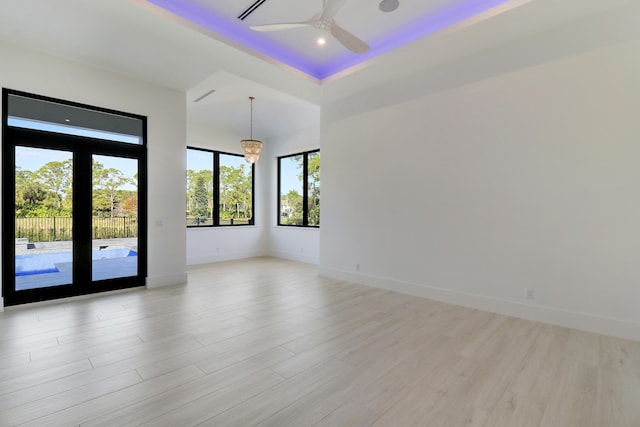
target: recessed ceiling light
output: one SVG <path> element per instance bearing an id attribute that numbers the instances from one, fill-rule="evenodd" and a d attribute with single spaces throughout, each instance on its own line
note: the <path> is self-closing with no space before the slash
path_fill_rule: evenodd
<path id="1" fill-rule="evenodd" d="M 321 46 L 325 45 L 326 43 L 326 39 L 323 37 L 319 37 L 317 40 L 317 44 Z"/>
<path id="2" fill-rule="evenodd" d="M 384 12 L 391 12 L 397 9 L 399 5 L 399 0 L 382 0 L 379 4 L 379 9 Z"/>

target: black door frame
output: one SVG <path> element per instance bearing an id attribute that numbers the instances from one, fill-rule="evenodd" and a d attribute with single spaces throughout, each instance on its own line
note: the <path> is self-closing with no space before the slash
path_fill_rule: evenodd
<path id="1" fill-rule="evenodd" d="M 147 274 L 147 132 L 146 117 L 26 93 L 3 88 L 2 148 L 2 275 L 4 304 L 7 306 L 134 287 L 144 286 Z M 63 150 L 73 153 L 73 208 L 74 212 L 73 239 L 73 283 L 69 285 L 53 286 L 43 288 L 15 291 L 15 150 L 16 146 Z M 92 282 L 92 158 L 93 154 L 138 159 L 138 275 Z M 142 120 L 143 130 L 142 144 L 134 144 L 111 141 L 83 136 L 70 135 L 38 130 L 20 128 L 7 126 L 8 115 L 7 102 L 10 94 L 15 94 L 96 111 Z"/>

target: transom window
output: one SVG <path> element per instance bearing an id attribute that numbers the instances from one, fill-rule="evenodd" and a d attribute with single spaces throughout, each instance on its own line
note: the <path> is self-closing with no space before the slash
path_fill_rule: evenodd
<path id="1" fill-rule="evenodd" d="M 102 109 L 90 108 L 81 105 L 61 102 L 19 93 L 7 93 L 7 126 L 26 129 L 47 131 L 62 134 L 101 139 L 111 141 L 142 145 L 144 141 L 144 122 L 138 118 Z"/>

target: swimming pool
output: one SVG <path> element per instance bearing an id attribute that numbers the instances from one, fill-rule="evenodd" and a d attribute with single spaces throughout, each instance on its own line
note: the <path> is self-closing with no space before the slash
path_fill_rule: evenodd
<path id="1" fill-rule="evenodd" d="M 38 253 L 35 254 L 15 255 L 15 276 L 25 276 L 60 272 L 59 266 L 63 264 L 67 264 L 72 262 L 72 251 L 66 252 Z M 92 250 L 92 261 L 137 256 L 137 252 L 126 248 L 114 248 L 110 249 L 96 249 Z"/>

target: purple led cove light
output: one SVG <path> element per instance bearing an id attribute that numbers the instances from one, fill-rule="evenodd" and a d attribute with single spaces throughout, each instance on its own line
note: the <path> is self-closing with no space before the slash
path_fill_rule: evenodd
<path id="1" fill-rule="evenodd" d="M 370 51 L 361 55 L 347 52 L 334 60 L 325 67 L 316 67 L 312 63 L 287 52 L 282 49 L 276 44 L 262 37 L 257 33 L 250 32 L 237 25 L 232 25 L 204 8 L 189 1 L 173 0 L 146 0 L 205 29 L 252 50 L 261 55 L 266 56 L 300 71 L 319 80 L 326 78 L 404 45 L 448 27 L 512 0 L 469 0 L 458 2 L 454 5 L 427 16 L 423 20 L 402 28 L 394 33 L 382 43 L 372 47 Z"/>
<path id="2" fill-rule="evenodd" d="M 372 47 L 370 51 L 365 54 L 355 56 L 346 54 L 318 72 L 318 78 L 322 80 L 356 65 L 431 34 L 465 20 L 511 0 L 469 0 L 456 4 L 455 6 L 443 9 L 434 14 L 430 14 L 420 21 L 402 28 L 394 33 L 381 44 Z"/>
<path id="3" fill-rule="evenodd" d="M 206 9 L 195 4 L 189 1 L 171 0 L 145 0 L 148 2 L 168 11 L 193 23 L 205 29 L 218 34 L 223 37 L 242 45 L 262 55 L 267 56 L 296 69 L 317 79 L 317 71 L 309 64 L 283 50 L 277 45 L 258 35 L 254 37 L 248 36 L 246 31 L 243 32 L 241 27 L 232 25 Z"/>

